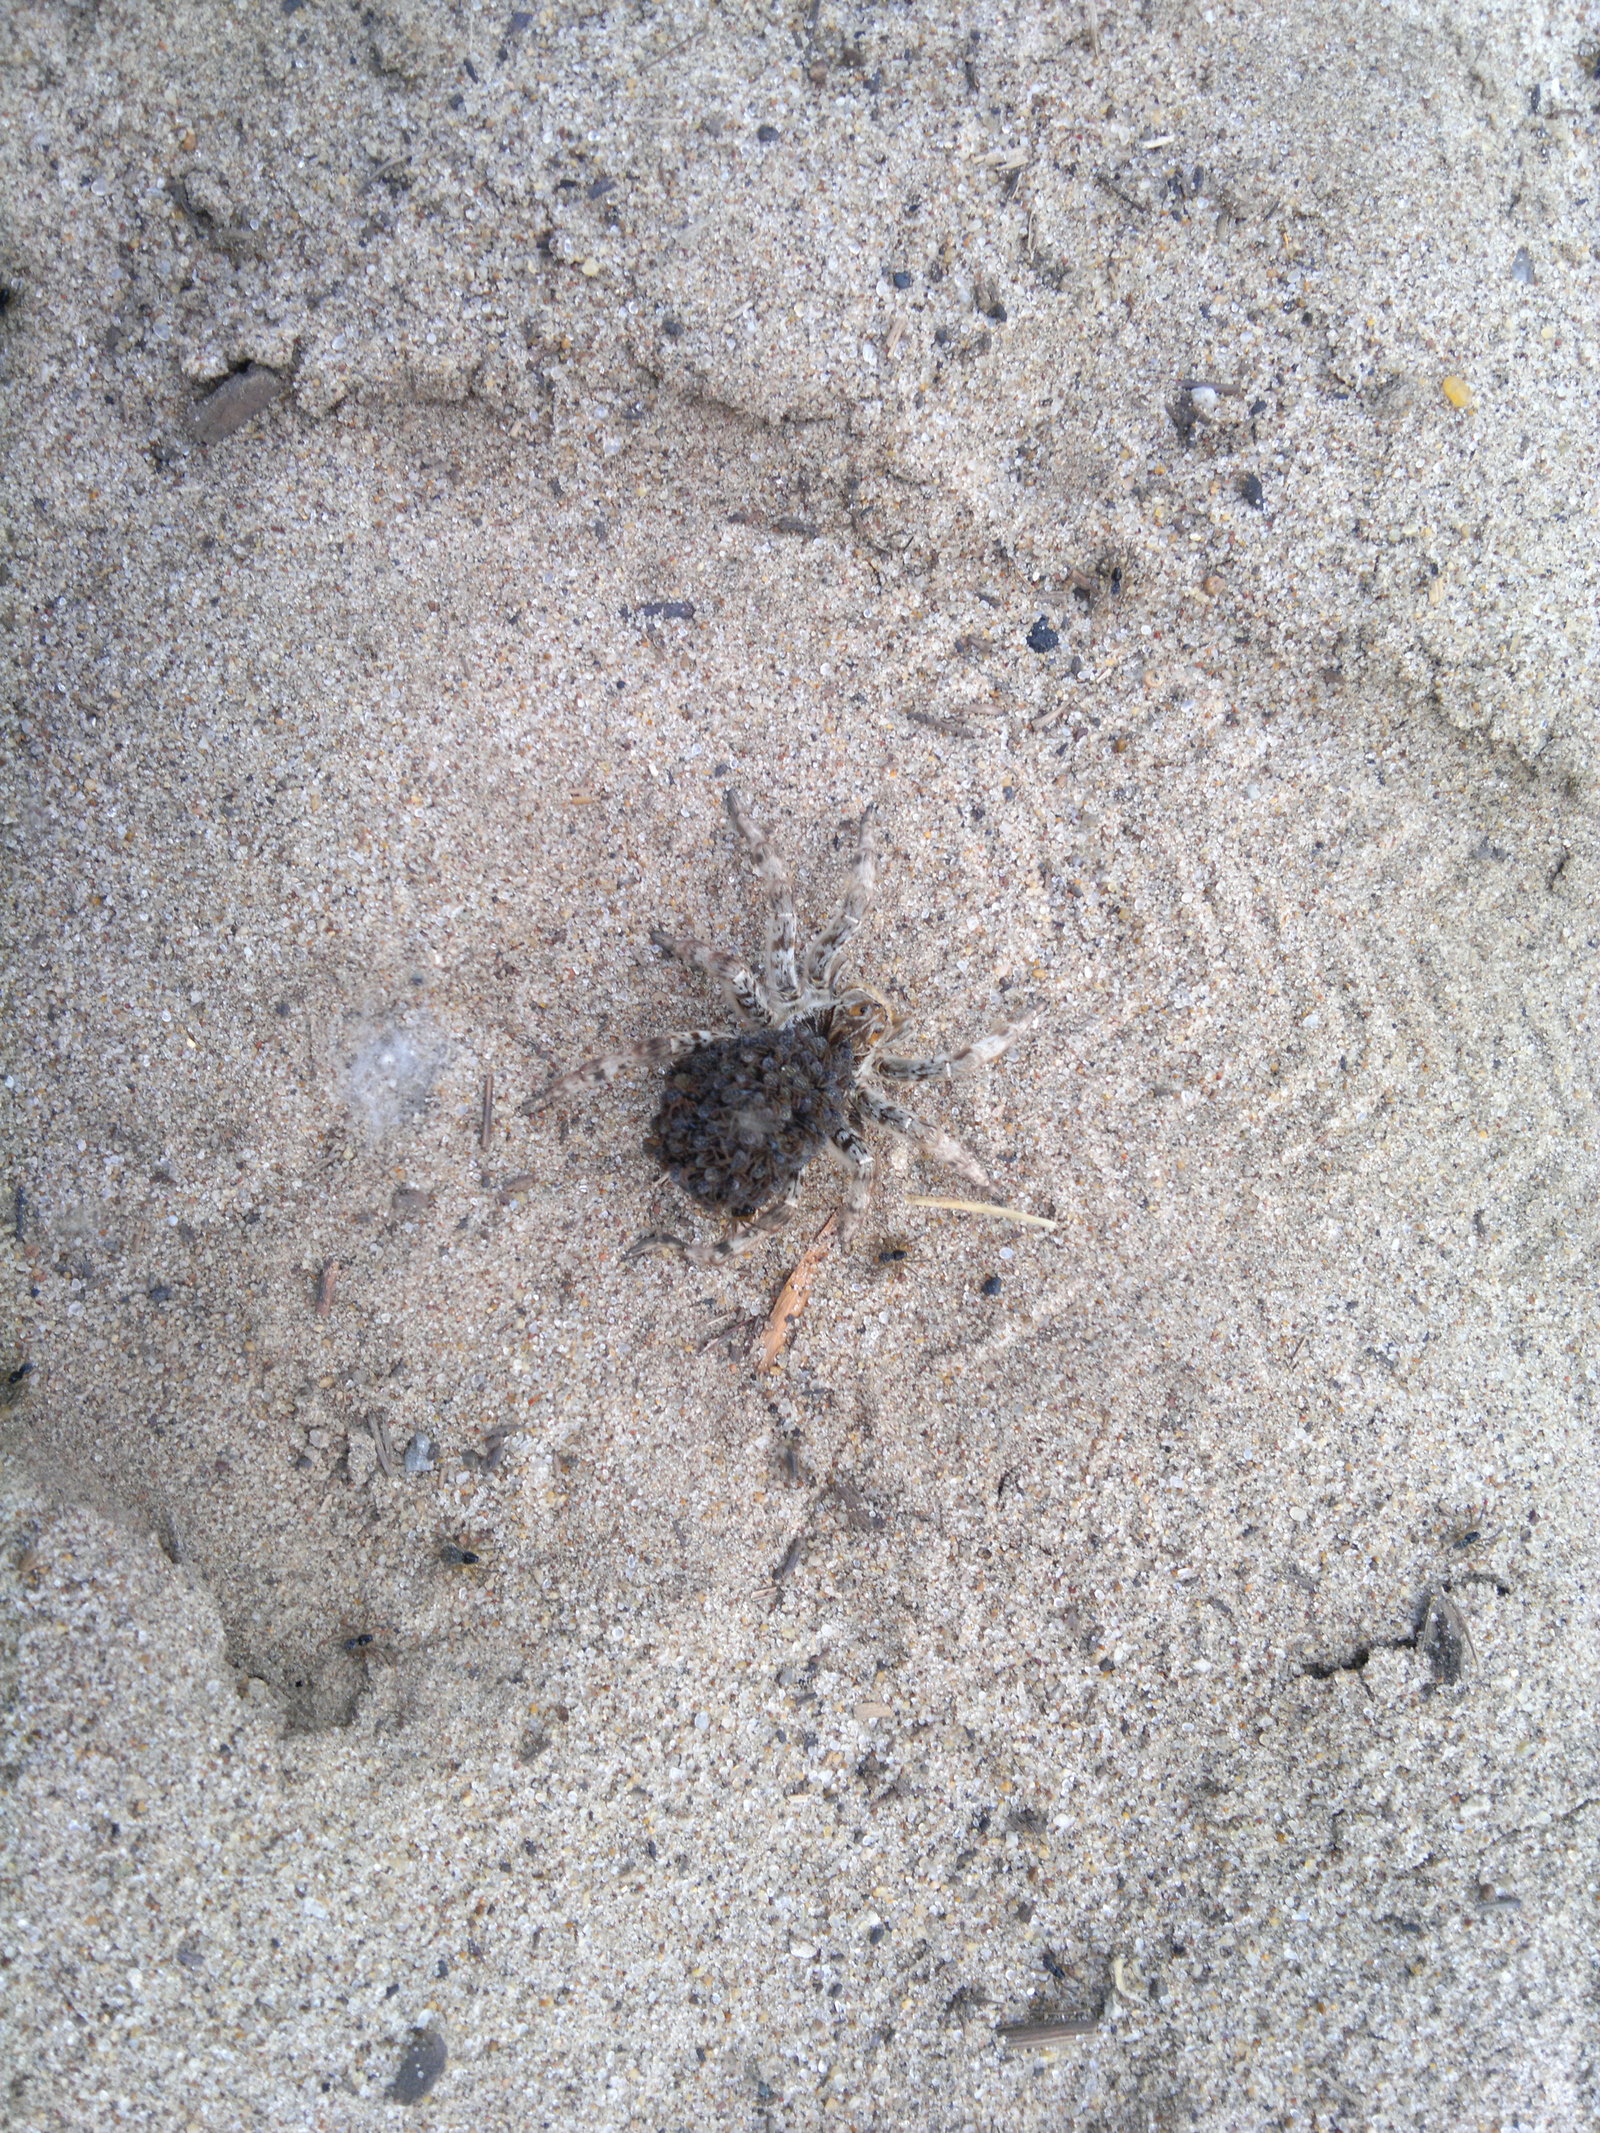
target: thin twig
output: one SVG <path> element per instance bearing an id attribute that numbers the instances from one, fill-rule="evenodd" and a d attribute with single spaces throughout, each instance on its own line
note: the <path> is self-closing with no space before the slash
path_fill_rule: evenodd
<path id="1" fill-rule="evenodd" d="M 368 1417 L 369 1429 L 374 1441 L 379 1462 L 386 1476 L 392 1478 L 397 1471 L 393 1446 L 385 1419 L 378 1413 Z"/>
<path id="2" fill-rule="evenodd" d="M 905 1205 L 975 1214 L 1053 1232 L 1060 1226 L 1058 1222 L 1003 1205 L 954 1198 L 907 1195 Z"/>
<path id="3" fill-rule="evenodd" d="M 970 739 L 978 737 L 976 729 L 960 720 L 921 710 L 908 708 L 901 714 L 911 721 L 955 738 Z"/>
<path id="4" fill-rule="evenodd" d="M 486 1073 L 483 1083 L 480 1129 L 480 1148 L 485 1154 L 491 1150 L 494 1121 L 494 1075 L 492 1070 Z"/>
<path id="5" fill-rule="evenodd" d="M 315 1314 L 321 1319 L 325 1319 L 330 1315 L 335 1299 L 339 1269 L 338 1262 L 331 1259 L 324 1263 L 319 1275 L 315 1299 Z"/>

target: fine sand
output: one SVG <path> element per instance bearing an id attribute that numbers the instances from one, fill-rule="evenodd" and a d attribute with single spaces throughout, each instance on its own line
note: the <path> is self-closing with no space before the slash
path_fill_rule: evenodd
<path id="1" fill-rule="evenodd" d="M 460 0 L 20 4 L 0 21 L 0 398 L 4 398 L 9 1318 L 5 1353 L 0 2123 L 22 2129 L 507 2129 L 1572 2133 L 1600 2115 L 1596 1366 L 1597 599 L 1596 18 L 1582 6 L 702 5 L 488 9 Z M 731 786 L 775 835 L 813 919 L 837 898 L 862 805 L 877 801 L 882 889 L 856 965 L 933 1048 L 1034 1013 L 1036 1027 L 989 1075 L 916 1093 L 1033 1225 L 914 1203 L 975 1190 L 879 1138 L 876 1200 L 857 1245 L 824 1260 L 777 1369 L 756 1375 L 753 1339 L 844 1180 L 818 1162 L 788 1230 L 712 1269 L 628 1249 L 644 1231 L 717 1234 L 649 1164 L 650 1075 L 518 1114 L 561 1066 L 726 1011 L 648 945 L 655 924 L 758 952 L 758 889 L 722 806 Z"/>

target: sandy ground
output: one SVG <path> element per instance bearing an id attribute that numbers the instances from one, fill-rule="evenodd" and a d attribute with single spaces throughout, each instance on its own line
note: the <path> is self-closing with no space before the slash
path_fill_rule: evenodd
<path id="1" fill-rule="evenodd" d="M 3 175 L 8 1123 L 14 1312 L 6 1358 L 3 2122 L 19 2128 L 371 2128 L 413 2120 L 443 2129 L 1575 2129 L 1600 2114 L 1595 1408 L 1597 832 L 1594 18 L 1577 7 L 700 7 L 193 5 L 8 10 Z M 792 1231 L 717 1271 L 626 1253 L 642 1230 L 695 1223 L 643 1154 L 649 1078 L 519 1118 L 555 1066 L 713 1011 L 647 944 L 654 923 L 755 949 L 760 908 L 720 799 L 732 784 L 776 831 L 810 913 L 837 895 L 854 815 L 878 800 L 885 882 L 859 966 L 935 1045 L 1034 1011 L 1038 1028 L 988 1079 L 925 1096 L 1038 1229 L 907 1204 L 951 1182 L 887 1149 L 862 1243 L 826 1263 L 779 1372 L 757 1380 L 749 1334 L 839 1191 L 820 1164 Z M 1048 2052 L 1007 2040 L 1026 2021 L 1078 2024 Z"/>

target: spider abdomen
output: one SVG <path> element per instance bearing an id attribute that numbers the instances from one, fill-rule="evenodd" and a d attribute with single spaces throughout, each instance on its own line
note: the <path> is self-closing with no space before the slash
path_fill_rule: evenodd
<path id="1" fill-rule="evenodd" d="M 702 1205 L 747 1220 L 780 1198 L 846 1120 L 854 1063 L 849 1041 L 831 1043 L 811 1017 L 778 1028 L 749 1031 L 688 1053 L 664 1078 L 663 1098 L 645 1145 L 678 1184 Z"/>

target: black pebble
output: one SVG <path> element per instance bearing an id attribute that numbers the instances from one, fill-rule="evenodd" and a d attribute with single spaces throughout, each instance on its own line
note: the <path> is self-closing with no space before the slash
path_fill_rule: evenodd
<path id="1" fill-rule="evenodd" d="M 1047 618 L 1041 616 L 1029 631 L 1026 641 L 1029 648 L 1036 653 L 1042 654 L 1054 650 L 1060 642 L 1058 632 L 1049 625 Z"/>
<path id="2" fill-rule="evenodd" d="M 387 2093 L 387 2100 L 406 2105 L 419 2101 L 430 2093 L 444 2070 L 447 2059 L 447 2049 L 443 2035 L 432 2029 L 415 2030 Z"/>
<path id="3" fill-rule="evenodd" d="M 991 1274 L 981 1285 L 981 1294 L 991 1297 L 998 1295 L 1001 1291 L 1002 1283 L 1001 1277 L 997 1274 Z"/>
<path id="4" fill-rule="evenodd" d="M 770 143 L 779 139 L 779 130 L 776 126 L 769 123 L 764 123 L 757 127 L 757 140 L 763 143 Z"/>
<path id="5" fill-rule="evenodd" d="M 895 289 L 900 290 L 908 289 L 912 284 L 912 277 L 910 273 L 905 271 L 896 271 L 892 276 L 892 284 Z"/>
<path id="6" fill-rule="evenodd" d="M 1264 509 L 1264 492 L 1262 484 L 1258 476 L 1252 472 L 1242 476 L 1239 485 L 1239 494 L 1248 505 L 1258 510 Z"/>
<path id="7" fill-rule="evenodd" d="M 165 1283 L 154 1283 L 147 1290 L 147 1297 L 151 1302 L 159 1304 L 170 1300 L 173 1293 L 172 1287 Z"/>

